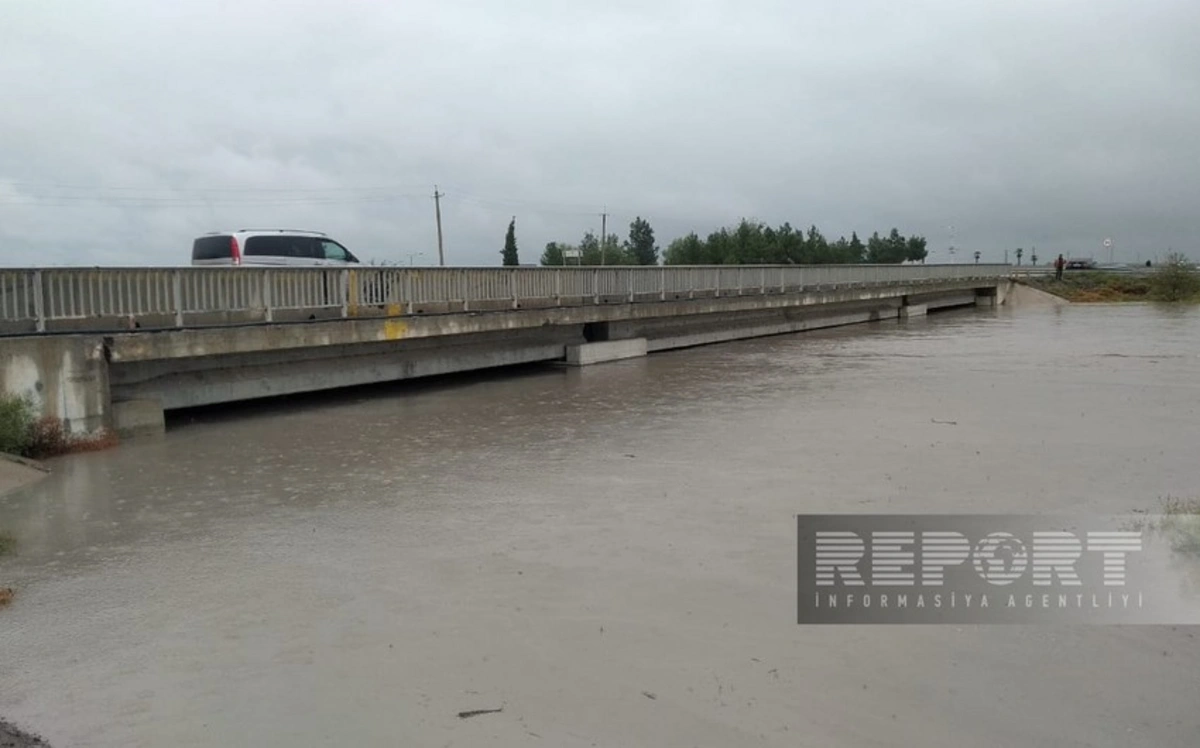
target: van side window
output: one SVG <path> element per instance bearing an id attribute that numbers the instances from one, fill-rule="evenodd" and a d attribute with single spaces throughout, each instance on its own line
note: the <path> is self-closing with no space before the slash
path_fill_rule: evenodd
<path id="1" fill-rule="evenodd" d="M 323 258 L 327 260 L 333 260 L 345 262 L 356 262 L 355 258 L 342 246 L 334 241 L 326 240 L 320 240 L 321 249 Z"/>
<path id="2" fill-rule="evenodd" d="M 318 257 L 318 250 L 313 239 L 305 236 L 257 236 L 247 239 L 244 252 L 245 256 L 266 256 L 308 259 L 314 259 Z"/>
<path id="3" fill-rule="evenodd" d="M 230 239 L 230 235 L 214 235 L 195 239 L 193 246 L 193 260 L 203 260 L 228 259 L 232 256 Z"/>

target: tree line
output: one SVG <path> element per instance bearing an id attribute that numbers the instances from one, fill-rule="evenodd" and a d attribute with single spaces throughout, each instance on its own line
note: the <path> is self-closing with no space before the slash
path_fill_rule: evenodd
<path id="1" fill-rule="evenodd" d="M 894 227 L 884 236 L 875 231 L 864 243 L 854 231 L 849 239 L 843 236 L 830 242 L 815 225 L 806 231 L 794 228 L 788 222 L 776 227 L 743 219 L 735 227 L 726 227 L 702 237 L 694 232 L 674 240 L 661 252 L 650 223 L 639 216 L 630 225 L 628 237 L 622 240 L 616 233 L 600 238 L 590 230 L 576 243 L 554 241 L 547 243 L 540 259 L 542 266 L 582 265 L 657 265 L 660 261 L 667 265 L 764 264 L 894 264 L 904 262 L 923 262 L 927 256 L 927 240 L 920 235 L 905 236 Z M 514 219 L 509 225 L 502 256 L 505 265 L 518 265 Z"/>

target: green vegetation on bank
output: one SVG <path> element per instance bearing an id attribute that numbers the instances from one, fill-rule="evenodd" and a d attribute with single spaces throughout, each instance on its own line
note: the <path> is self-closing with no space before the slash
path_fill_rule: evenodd
<path id="1" fill-rule="evenodd" d="M 35 459 L 42 459 L 74 452 L 92 451 L 109 448 L 117 443 L 116 435 L 106 430 L 89 436 L 70 435 L 66 430 L 61 420 L 53 417 L 38 417 L 33 404 L 26 398 L 9 394 L 0 396 L 0 452 Z"/>
<path id="2" fill-rule="evenodd" d="M 1190 261 L 1181 254 L 1171 254 L 1151 277 L 1152 297 L 1160 301 L 1200 301 L 1200 275 Z"/>
<path id="3" fill-rule="evenodd" d="M 1157 269 L 1145 276 L 1102 271 L 1067 271 L 1060 282 L 1052 276 L 1033 277 L 1028 280 L 1029 285 L 1076 303 L 1095 303 L 1140 301 L 1189 302 L 1200 301 L 1200 274 L 1186 257 L 1176 254 L 1169 256 Z"/>
<path id="4" fill-rule="evenodd" d="M 1056 281 L 1053 276 L 1035 277 L 1028 278 L 1028 285 L 1056 295 L 1075 303 L 1086 303 L 1132 301 L 1147 301 L 1150 293 L 1150 278 L 1146 276 L 1139 276 L 1099 271 L 1067 271 L 1061 281 Z"/>
<path id="5" fill-rule="evenodd" d="M 25 455 L 32 441 L 35 416 L 32 404 L 25 398 L 7 396 L 0 399 L 0 452 L 16 455 Z"/>
<path id="6" fill-rule="evenodd" d="M 830 242 L 814 225 L 806 231 L 794 228 L 787 223 L 775 228 L 762 223 L 743 220 L 735 227 L 723 228 L 704 237 L 692 233 L 674 240 L 661 253 L 663 263 L 669 265 L 761 264 L 840 264 L 921 262 L 927 257 L 926 238 L 918 236 L 904 236 L 894 227 L 885 237 L 875 232 L 864 243 L 856 233 Z M 578 244 L 548 242 L 540 263 L 546 266 L 569 264 L 594 265 L 653 265 L 659 262 L 660 249 L 655 243 L 653 228 L 639 216 L 630 226 L 628 239 L 622 241 L 618 235 L 610 234 L 602 240 L 589 230 Z"/>

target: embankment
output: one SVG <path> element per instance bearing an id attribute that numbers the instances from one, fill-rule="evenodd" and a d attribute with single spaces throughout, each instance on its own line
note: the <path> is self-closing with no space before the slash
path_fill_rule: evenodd
<path id="1" fill-rule="evenodd" d="M 1004 302 L 1006 306 L 1021 307 L 1043 307 L 1062 306 L 1070 304 L 1068 300 L 1043 290 L 1018 282 L 1011 287 Z"/>
<path id="2" fill-rule="evenodd" d="M 46 476 L 48 469 L 34 461 L 6 454 L 0 452 L 0 496 L 1 496 L 35 482 Z"/>

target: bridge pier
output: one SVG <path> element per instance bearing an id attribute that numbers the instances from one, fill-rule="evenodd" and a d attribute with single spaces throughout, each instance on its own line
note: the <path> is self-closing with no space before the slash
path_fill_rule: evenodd
<path id="1" fill-rule="evenodd" d="M 583 366 L 600 363 L 643 357 L 648 354 L 647 338 L 632 338 L 565 346 L 565 353 L 566 364 L 574 366 Z"/>
<path id="2" fill-rule="evenodd" d="M 6 340 L 0 346 L 0 392 L 27 399 L 38 417 L 59 420 L 68 436 L 92 433 L 109 426 L 111 403 L 108 370 L 103 337 L 96 335 L 11 338 Z"/>
<path id="3" fill-rule="evenodd" d="M 158 398 L 144 398 L 114 402 L 112 406 L 112 427 L 121 438 L 158 434 L 165 432 L 165 412 L 162 400 Z"/>

